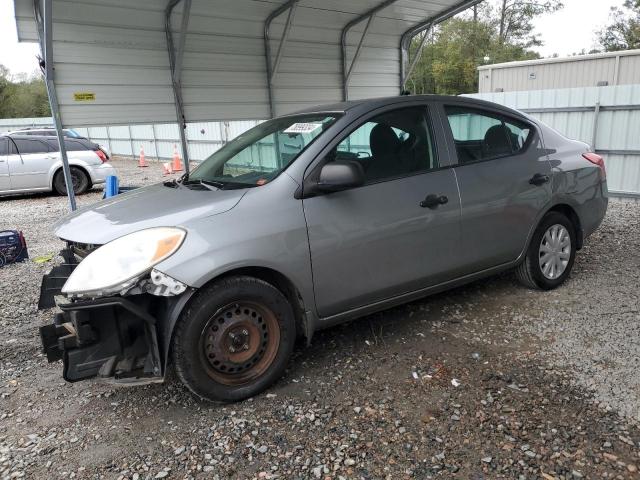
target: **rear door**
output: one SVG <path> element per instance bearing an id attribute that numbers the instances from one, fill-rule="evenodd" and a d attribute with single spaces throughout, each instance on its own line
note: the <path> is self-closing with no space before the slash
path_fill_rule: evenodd
<path id="1" fill-rule="evenodd" d="M 360 121 L 330 146 L 322 162 L 353 160 L 360 162 L 365 171 L 366 185 L 349 190 L 307 198 L 303 202 L 308 231 L 317 309 L 320 317 L 327 317 L 445 281 L 456 275 L 460 237 L 459 230 L 459 197 L 454 172 L 450 167 L 445 145 L 436 146 L 434 131 L 426 105 L 388 110 Z M 446 198 L 446 202 L 429 208 L 420 204 L 429 194 Z"/>
<path id="2" fill-rule="evenodd" d="M 0 137 L 0 191 L 10 190 L 11 187 L 8 166 L 9 140 L 10 141 L 7 137 Z"/>
<path id="3" fill-rule="evenodd" d="M 534 125 L 518 118 L 508 116 L 498 110 L 482 109 L 461 104 L 443 105 L 444 124 L 449 126 L 448 133 L 459 163 L 455 168 L 461 195 L 461 220 L 462 242 L 461 254 L 465 259 L 469 272 L 479 271 L 516 260 L 524 248 L 529 234 L 540 213 L 551 201 L 551 167 L 539 133 Z"/>
<path id="4" fill-rule="evenodd" d="M 9 170 L 11 177 L 11 181 L 12 189 L 16 190 L 29 189 L 43 189 L 49 187 L 49 170 L 57 158 L 51 147 L 44 141 L 39 139 L 23 138 L 12 138 L 18 151 L 14 154 L 9 156 Z"/>

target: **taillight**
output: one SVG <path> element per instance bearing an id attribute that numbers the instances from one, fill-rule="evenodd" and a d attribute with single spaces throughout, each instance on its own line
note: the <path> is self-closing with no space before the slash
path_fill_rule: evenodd
<path id="1" fill-rule="evenodd" d="M 602 179 L 606 179 L 606 170 L 604 161 L 603 157 L 593 152 L 585 152 L 582 156 L 587 160 L 596 165 L 600 168 Z"/>
<path id="2" fill-rule="evenodd" d="M 107 162 L 108 158 L 105 153 L 105 152 L 100 149 L 96 149 L 95 152 L 103 163 L 106 162 Z"/>

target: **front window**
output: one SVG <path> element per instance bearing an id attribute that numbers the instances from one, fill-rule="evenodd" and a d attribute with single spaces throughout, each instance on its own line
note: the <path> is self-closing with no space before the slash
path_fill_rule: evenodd
<path id="1" fill-rule="evenodd" d="M 264 185 L 276 177 L 285 169 L 320 135 L 338 118 L 336 114 L 321 113 L 290 116 L 267 121 L 242 134 L 209 157 L 190 174 L 184 183 L 199 182 L 208 183 L 224 188 L 243 188 Z"/>

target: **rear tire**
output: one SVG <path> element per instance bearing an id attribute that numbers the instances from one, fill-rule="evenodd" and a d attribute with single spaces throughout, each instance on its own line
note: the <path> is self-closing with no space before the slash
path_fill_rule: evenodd
<path id="1" fill-rule="evenodd" d="M 202 289 L 191 302 L 178 321 L 172 343 L 172 354 L 176 372 L 181 381 L 197 396 L 210 401 L 231 402 L 239 401 L 258 394 L 280 378 L 286 367 L 295 343 L 296 331 L 293 309 L 284 295 L 271 284 L 252 277 L 237 276 L 220 280 Z"/>
<path id="2" fill-rule="evenodd" d="M 517 278 L 523 285 L 534 289 L 551 290 L 562 284 L 569 276 L 575 259 L 576 249 L 576 237 L 575 228 L 571 221 L 564 215 L 558 212 L 549 212 L 541 220 L 533 235 L 524 260 L 515 270 Z"/>
<path id="3" fill-rule="evenodd" d="M 77 167 L 71 166 L 70 171 L 75 194 L 82 194 L 89 188 L 90 184 L 89 178 L 83 170 Z M 61 168 L 55 175 L 53 183 L 54 188 L 59 195 L 67 196 L 66 184 L 63 171 Z"/>

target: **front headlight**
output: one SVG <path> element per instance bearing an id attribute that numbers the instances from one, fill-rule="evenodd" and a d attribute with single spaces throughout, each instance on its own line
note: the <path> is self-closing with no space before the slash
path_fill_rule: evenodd
<path id="1" fill-rule="evenodd" d="M 164 260 L 176 252 L 181 245 L 186 235 L 185 231 L 179 228 L 167 227 L 158 227 L 143 230 L 126 235 L 110 242 L 100 247 L 87 256 L 75 269 L 62 288 L 62 293 L 69 295 L 102 295 L 119 292 L 128 288 L 137 282 L 140 277 L 151 270 L 153 266 Z"/>

